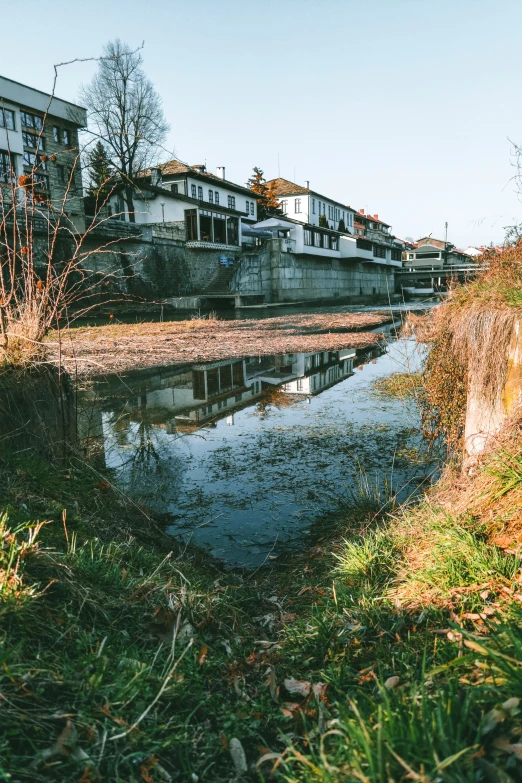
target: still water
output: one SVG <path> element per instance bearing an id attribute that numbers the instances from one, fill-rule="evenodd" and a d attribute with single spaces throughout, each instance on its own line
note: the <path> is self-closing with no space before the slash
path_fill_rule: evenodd
<path id="1" fill-rule="evenodd" d="M 422 358 L 414 340 L 390 338 L 384 352 L 358 352 L 349 348 L 343 351 L 236 359 L 206 364 L 150 370 L 96 380 L 80 394 L 79 435 L 97 449 L 104 466 L 113 469 L 116 483 L 129 497 L 164 516 L 169 534 L 204 547 L 227 565 L 254 568 L 305 544 L 308 530 L 364 495 L 380 496 L 383 503 L 391 490 L 402 501 L 430 480 L 437 465 L 423 453 L 416 402 L 380 397 L 373 382 L 395 372 L 416 371 Z"/>

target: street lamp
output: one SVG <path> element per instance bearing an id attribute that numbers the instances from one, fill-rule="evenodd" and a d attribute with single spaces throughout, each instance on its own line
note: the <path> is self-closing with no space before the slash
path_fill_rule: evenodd
<path id="1" fill-rule="evenodd" d="M 164 211 L 165 202 L 163 201 L 161 201 L 160 204 L 161 204 L 162 212 L 162 218 L 163 222 L 165 222 L 165 218 Z"/>

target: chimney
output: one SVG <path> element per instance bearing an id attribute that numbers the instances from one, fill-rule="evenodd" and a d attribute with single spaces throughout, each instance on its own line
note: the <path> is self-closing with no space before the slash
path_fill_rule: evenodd
<path id="1" fill-rule="evenodd" d="M 216 176 L 221 179 L 225 181 L 225 167 L 223 166 L 218 166 L 216 169 Z"/>
<path id="2" fill-rule="evenodd" d="M 307 179 L 306 184 L 306 189 L 310 190 L 309 189 L 309 182 Z"/>
<path id="3" fill-rule="evenodd" d="M 360 209 L 359 211 L 361 215 L 364 215 L 365 213 L 364 209 Z"/>
<path id="4" fill-rule="evenodd" d="M 195 164 L 191 167 L 200 173 L 204 174 L 206 171 L 206 165 L 204 164 Z"/>
<path id="5" fill-rule="evenodd" d="M 378 221 L 379 217 L 377 213 L 374 215 L 374 219 Z"/>
<path id="6" fill-rule="evenodd" d="M 151 169 L 151 185 L 155 187 L 162 187 L 162 173 L 161 168 L 157 167 Z"/>

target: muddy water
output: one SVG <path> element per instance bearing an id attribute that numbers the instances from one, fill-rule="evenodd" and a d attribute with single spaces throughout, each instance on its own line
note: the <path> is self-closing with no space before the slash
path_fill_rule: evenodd
<path id="1" fill-rule="evenodd" d="M 115 480 L 127 495 L 166 516 L 168 533 L 204 547 L 230 566 L 256 567 L 268 559 L 285 557 L 293 548 L 305 545 L 307 530 L 352 502 L 369 497 L 384 503 L 391 491 L 402 501 L 433 476 L 435 463 L 423 455 L 418 412 L 415 402 L 380 398 L 373 386 L 376 379 L 407 369 L 415 372 L 421 360 L 414 340 L 390 339 L 385 351 L 355 355 L 353 350 L 331 353 L 265 357 L 143 372 L 105 379 L 81 395 L 80 435 L 96 445 L 105 466 L 114 469 Z"/>

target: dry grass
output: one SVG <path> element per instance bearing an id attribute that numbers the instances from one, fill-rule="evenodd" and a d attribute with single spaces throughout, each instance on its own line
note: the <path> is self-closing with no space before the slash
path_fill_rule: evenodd
<path id="1" fill-rule="evenodd" d="M 81 329 L 73 329 L 62 332 L 62 358 L 68 371 L 76 370 L 83 375 L 93 375 L 166 365 L 216 361 L 234 357 L 257 356 L 301 352 L 334 351 L 347 347 L 364 348 L 378 345 L 383 336 L 375 333 L 360 333 L 361 329 L 376 328 L 392 319 L 389 315 L 379 314 L 345 313 L 347 314 L 299 315 L 264 320 L 228 321 L 198 319 L 189 321 L 130 325 L 123 324 Z M 51 339 L 47 344 L 57 357 L 57 343 Z"/>
<path id="2" fill-rule="evenodd" d="M 423 377 L 425 405 L 425 429 L 444 437 L 450 449 L 457 453 L 461 450 L 468 386 L 472 379 L 475 394 L 487 404 L 494 404 L 499 398 L 506 382 L 511 343 L 515 325 L 522 317 L 522 242 L 514 246 L 506 247 L 500 255 L 491 255 L 488 259 L 489 265 L 485 272 L 471 282 L 453 289 L 444 304 L 422 318 L 410 316 L 410 326 L 419 341 L 430 344 L 431 348 Z"/>

